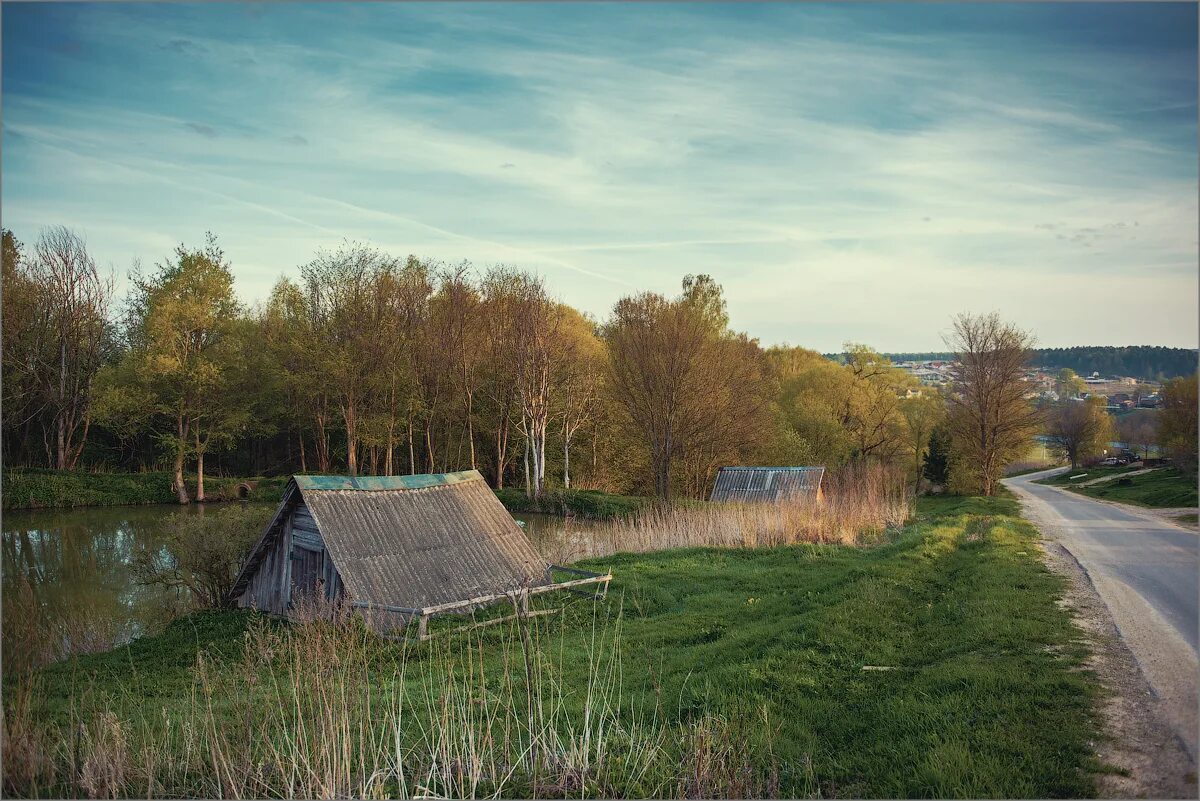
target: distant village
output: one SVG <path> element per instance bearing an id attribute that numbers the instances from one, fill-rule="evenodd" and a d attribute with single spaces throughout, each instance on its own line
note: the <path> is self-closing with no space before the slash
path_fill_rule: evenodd
<path id="1" fill-rule="evenodd" d="M 1080 376 L 1087 390 L 1068 397 L 1081 400 L 1096 396 L 1103 397 L 1110 412 L 1119 415 L 1137 408 L 1156 409 L 1159 404 L 1160 383 L 1123 376 L 1105 376 L 1093 371 L 1090 376 Z M 922 384 L 929 386 L 943 386 L 949 383 L 954 362 L 946 360 L 894 362 L 893 366 L 910 374 Z M 1023 379 L 1031 385 L 1027 398 L 1039 397 L 1052 401 L 1060 400 L 1058 369 L 1047 367 L 1030 368 L 1025 374 Z"/>

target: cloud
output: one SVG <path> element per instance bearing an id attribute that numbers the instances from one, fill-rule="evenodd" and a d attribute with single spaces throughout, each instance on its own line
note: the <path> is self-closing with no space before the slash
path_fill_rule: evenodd
<path id="1" fill-rule="evenodd" d="M 185 122 L 185 127 L 202 136 L 208 138 L 215 138 L 217 135 L 217 131 L 212 127 L 208 125 L 194 122 Z"/>
<path id="2" fill-rule="evenodd" d="M 683 34 L 668 44 L 653 19 L 617 9 L 582 7 L 549 16 L 532 7 L 447 6 L 434 15 L 417 6 L 305 9 L 286 19 L 266 5 L 253 48 L 226 34 L 220 16 L 166 20 L 130 12 L 86 33 L 110 45 L 114 64 L 146 42 L 177 35 L 195 61 L 186 65 L 154 53 L 162 72 L 104 71 L 89 92 L 61 98 L 6 92 L 5 114 L 98 161 L 72 163 L 78 174 L 31 189 L 20 146 L 6 154 L 5 206 L 74 209 L 81 215 L 104 198 L 101 161 L 130 165 L 199 189 L 162 205 L 156 190 L 120 197 L 111 213 L 168 234 L 212 217 L 237 264 L 271 265 L 272 276 L 307 258 L 300 248 L 334 234 L 449 260 L 501 261 L 546 272 L 562 298 L 602 317 L 630 287 L 676 292 L 683 273 L 710 272 L 726 285 L 736 323 L 768 342 L 784 338 L 828 349 L 841 342 L 805 340 L 835 327 L 826 307 L 864 321 L 855 336 L 884 346 L 883 336 L 912 336 L 898 299 L 914 284 L 941 282 L 946 302 L 972 297 L 986 271 L 990 294 L 1021 312 L 1030 281 L 1118 280 L 1135 268 L 1145 284 L 1138 297 L 1172 302 L 1190 293 L 1196 282 L 1194 120 L 1188 128 L 1131 110 L 1187 105 L 1167 90 L 1174 74 L 1148 61 L 1108 63 L 1111 53 L 1029 37 L 1015 63 L 1010 40 L 980 29 L 966 37 L 930 31 L 918 42 L 860 31 L 841 10 L 771 7 L 756 15 L 703 6 L 659 10 Z M 1194 336 L 1194 315 L 1163 323 L 1162 337 Z M 186 113 L 161 101 L 176 91 L 189 99 Z M 829 292 L 849 292 L 858 308 L 830 303 Z M 267 242 L 259 212 L 279 228 Z M 142 94 L 128 99 L 109 88 L 120 84 Z M 1085 333 L 1094 320 L 1082 311 L 1075 322 Z M 319 161 L 301 146 L 321 142 Z M 202 138 L 177 136 L 181 124 Z"/>
<path id="3" fill-rule="evenodd" d="M 177 38 L 172 39 L 161 46 L 161 49 L 181 54 L 199 54 L 205 52 L 205 48 L 201 45 L 189 39 Z"/>

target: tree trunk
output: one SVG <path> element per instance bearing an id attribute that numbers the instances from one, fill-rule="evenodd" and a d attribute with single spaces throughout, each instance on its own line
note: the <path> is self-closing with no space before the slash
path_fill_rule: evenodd
<path id="1" fill-rule="evenodd" d="M 387 447 L 385 459 L 385 474 L 389 476 L 394 475 L 393 468 L 394 434 L 394 426 L 389 425 L 388 434 Z"/>
<path id="2" fill-rule="evenodd" d="M 563 476 L 564 488 L 570 490 L 570 435 L 564 434 L 563 450 L 564 448 L 564 457 Z"/>
<path id="3" fill-rule="evenodd" d="M 301 473 L 307 473 L 305 454 L 305 448 L 303 438 L 302 428 L 298 427 L 298 438 L 300 461 L 300 467 Z"/>
<path id="4" fill-rule="evenodd" d="M 59 391 L 57 401 L 56 425 L 57 443 L 56 464 L 58 470 L 66 470 L 66 421 L 64 417 L 64 408 L 66 392 L 66 345 L 65 340 L 60 343 L 60 364 Z"/>
<path id="5" fill-rule="evenodd" d="M 527 435 L 525 438 L 524 463 L 525 485 L 525 490 L 527 497 L 531 497 L 532 493 L 530 469 L 530 439 Z"/>
<path id="6" fill-rule="evenodd" d="M 174 488 L 178 501 L 182 505 L 187 505 L 190 501 L 184 480 L 184 461 L 187 438 L 187 425 L 181 415 L 177 421 L 177 438 L 174 465 Z"/>
<path id="7" fill-rule="evenodd" d="M 200 442 L 197 425 L 196 441 L 197 457 L 197 482 L 196 501 L 201 502 L 205 501 L 204 479 L 204 464 L 205 454 Z"/>
<path id="8" fill-rule="evenodd" d="M 408 418 L 407 429 L 407 434 L 408 450 L 410 466 L 410 475 L 416 475 L 415 460 L 415 455 L 413 435 L 413 424 L 411 414 Z"/>
<path id="9" fill-rule="evenodd" d="M 467 393 L 467 434 L 469 446 L 469 450 L 470 468 L 473 470 L 477 469 L 475 446 L 473 432 L 473 402 L 472 393 Z"/>

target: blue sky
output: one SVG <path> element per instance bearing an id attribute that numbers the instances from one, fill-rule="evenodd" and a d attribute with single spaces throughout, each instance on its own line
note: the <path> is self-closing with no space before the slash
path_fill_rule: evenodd
<path id="1" fill-rule="evenodd" d="M 1194 4 L 934 5 L 435 4 L 217 5 L 3 4 L 3 224 L 30 243 L 43 225 L 62 223 L 83 231 L 99 260 L 123 277 L 136 258 L 149 265 L 213 230 L 229 254 L 243 298 L 262 299 L 276 280 L 343 238 L 368 241 L 401 255 L 521 266 L 543 274 L 556 297 L 602 318 L 618 297 L 639 289 L 674 292 L 685 273 L 708 272 L 725 286 L 733 325 L 763 340 L 830 350 L 851 339 L 889 350 L 938 348 L 953 312 L 994 310 L 1036 332 L 1042 344 L 1197 344 L 1197 9 Z"/>

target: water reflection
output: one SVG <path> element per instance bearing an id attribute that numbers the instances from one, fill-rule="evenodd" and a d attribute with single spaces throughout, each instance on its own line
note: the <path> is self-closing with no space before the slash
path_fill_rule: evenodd
<path id="1" fill-rule="evenodd" d="M 142 554 L 159 559 L 169 558 L 165 547 L 168 525 L 176 514 L 204 514 L 204 507 L 146 506 L 7 512 L 3 519 L 3 656 L 7 667 L 18 669 L 23 665 L 44 663 L 70 655 L 108 649 L 142 635 L 158 631 L 173 618 L 187 611 L 190 600 L 186 590 L 140 585 L 135 579 L 130 565 Z M 536 548 L 550 561 L 566 563 L 591 553 L 589 534 L 599 523 L 544 515 L 517 515 Z"/>
<path id="2" fill-rule="evenodd" d="M 3 518 L 3 646 L 6 665 L 45 662 L 71 654 L 107 649 L 145 633 L 154 632 L 189 606 L 186 591 L 137 584 L 129 566 L 140 553 L 163 559 L 166 525 L 174 515 L 204 513 L 200 508 L 160 507 L 155 506 L 9 512 Z"/>

